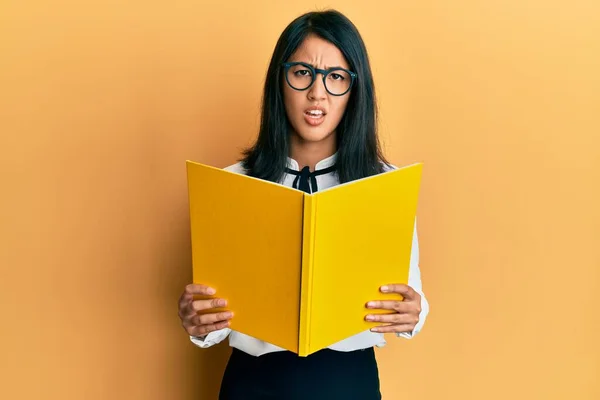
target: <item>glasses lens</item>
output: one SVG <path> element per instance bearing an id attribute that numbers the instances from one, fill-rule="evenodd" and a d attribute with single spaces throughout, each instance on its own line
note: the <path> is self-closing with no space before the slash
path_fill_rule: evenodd
<path id="1" fill-rule="evenodd" d="M 349 73 L 343 70 L 332 70 L 327 76 L 326 80 L 325 80 L 328 91 L 335 95 L 340 95 L 348 91 L 350 87 L 352 79 Z"/>
<path id="2" fill-rule="evenodd" d="M 313 78 L 311 70 L 305 66 L 300 64 L 298 65 L 294 65 L 289 68 L 287 74 L 287 79 L 290 85 L 294 88 L 298 90 L 303 90 L 307 88 L 311 85 Z"/>

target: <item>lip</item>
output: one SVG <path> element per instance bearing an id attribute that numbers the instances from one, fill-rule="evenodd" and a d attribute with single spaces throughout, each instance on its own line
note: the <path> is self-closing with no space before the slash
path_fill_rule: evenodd
<path id="1" fill-rule="evenodd" d="M 324 108 L 316 106 L 312 106 L 304 110 L 303 116 L 306 123 L 312 126 L 317 126 L 323 123 L 327 113 L 326 112 Z M 312 110 L 318 110 L 322 111 L 323 114 L 319 117 L 317 117 L 311 116 L 307 113 Z"/>

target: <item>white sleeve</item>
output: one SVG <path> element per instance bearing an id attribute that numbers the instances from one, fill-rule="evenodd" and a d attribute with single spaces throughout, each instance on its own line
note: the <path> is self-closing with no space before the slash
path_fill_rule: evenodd
<path id="1" fill-rule="evenodd" d="M 190 341 L 197 346 L 203 348 L 207 348 L 217 344 L 224 340 L 228 336 L 231 331 L 231 328 L 224 328 L 220 330 L 212 331 L 207 335 L 203 337 L 194 336 L 190 336 Z"/>
<path id="2" fill-rule="evenodd" d="M 416 220 L 415 219 L 415 226 L 414 230 L 410 262 L 408 285 L 421 295 L 421 310 L 418 322 L 412 332 L 397 332 L 395 336 L 409 339 L 413 337 L 422 330 L 425 321 L 429 312 L 429 304 L 422 289 L 421 274 L 419 264 L 419 249 Z"/>

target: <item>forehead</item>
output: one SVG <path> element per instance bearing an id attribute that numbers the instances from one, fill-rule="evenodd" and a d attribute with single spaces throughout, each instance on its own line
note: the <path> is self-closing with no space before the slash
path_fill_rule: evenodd
<path id="1" fill-rule="evenodd" d="M 348 68 L 348 64 L 341 51 L 333 44 L 315 35 L 309 35 L 301 44 L 288 60 L 291 62 L 296 62 L 300 61 L 305 62 L 319 68 L 327 68 L 335 66 L 340 66 L 344 68 Z"/>

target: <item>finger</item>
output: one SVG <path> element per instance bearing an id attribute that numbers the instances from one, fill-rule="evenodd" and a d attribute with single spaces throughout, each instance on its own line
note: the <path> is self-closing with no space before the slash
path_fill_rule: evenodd
<path id="1" fill-rule="evenodd" d="M 194 313 L 186 315 L 182 320 L 182 325 L 185 327 L 190 326 L 196 326 L 213 324 L 219 322 L 229 320 L 233 317 L 233 311 L 222 311 L 224 312 L 212 313 L 208 313 L 204 314 Z"/>
<path id="2" fill-rule="evenodd" d="M 209 296 L 216 293 L 215 289 L 205 285 L 199 284 L 188 284 L 185 288 L 182 294 L 179 299 L 179 307 L 180 311 L 186 307 L 193 298 L 194 295 L 204 295 Z"/>
<path id="3" fill-rule="evenodd" d="M 225 299 L 217 298 L 209 299 L 195 300 L 190 302 L 188 306 L 188 310 L 189 314 L 196 313 L 196 312 L 214 308 L 224 307 L 227 305 L 227 301 Z"/>
<path id="4" fill-rule="evenodd" d="M 394 310 L 398 312 L 409 312 L 415 308 L 414 304 L 410 302 L 401 301 L 395 300 L 381 300 L 377 301 L 371 301 L 366 304 L 366 307 L 372 309 L 379 309 Z"/>
<path id="5" fill-rule="evenodd" d="M 383 293 L 396 293 L 401 294 L 404 298 L 413 299 L 418 295 L 416 291 L 411 287 L 405 284 L 391 284 L 387 285 L 383 285 L 380 289 Z"/>
<path id="6" fill-rule="evenodd" d="M 216 291 L 215 289 L 209 286 L 201 284 L 188 284 L 185 289 L 185 293 L 189 295 L 206 295 L 208 296 L 213 295 L 217 292 Z"/>
<path id="7" fill-rule="evenodd" d="M 371 328 L 371 331 L 381 333 L 399 332 L 398 333 L 404 332 L 408 332 L 408 333 L 412 332 L 414 328 L 414 324 L 394 324 L 392 325 L 382 326 Z"/>
<path id="8" fill-rule="evenodd" d="M 387 323 L 396 324 L 414 324 L 418 323 L 419 319 L 418 315 L 414 314 L 404 314 L 394 313 L 392 314 L 370 314 L 365 316 L 365 320 L 375 322 Z"/>
<path id="9" fill-rule="evenodd" d="M 193 322 L 197 325 L 207 325 L 229 320 L 233 317 L 233 312 L 229 311 L 224 312 L 205 314 L 198 314 L 193 317 Z"/>
<path id="10" fill-rule="evenodd" d="M 194 327 L 187 328 L 187 332 L 192 336 L 200 336 L 205 335 L 211 332 L 229 327 L 231 321 L 222 321 L 217 323 L 208 325 L 192 326 Z"/>

